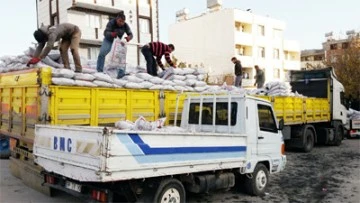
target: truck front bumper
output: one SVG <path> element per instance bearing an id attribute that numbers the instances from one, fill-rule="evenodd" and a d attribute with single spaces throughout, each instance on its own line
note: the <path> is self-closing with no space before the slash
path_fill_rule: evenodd
<path id="1" fill-rule="evenodd" d="M 287 162 L 286 155 L 282 155 L 281 157 L 280 170 L 278 171 L 283 171 L 285 168 Z"/>

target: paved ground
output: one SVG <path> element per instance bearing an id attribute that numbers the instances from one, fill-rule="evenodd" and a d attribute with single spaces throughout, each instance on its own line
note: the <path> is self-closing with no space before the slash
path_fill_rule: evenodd
<path id="1" fill-rule="evenodd" d="M 311 153 L 287 152 L 288 163 L 285 171 L 279 174 L 271 176 L 271 182 L 267 191 L 267 195 L 263 197 L 252 197 L 245 194 L 235 188 L 226 192 L 217 192 L 209 194 L 193 195 L 188 197 L 188 202 L 349 202 L 360 203 L 360 139 L 344 140 L 340 147 L 328 147 L 320 146 L 315 148 Z M 78 202 L 82 201 L 65 193 L 61 193 L 52 198 L 44 195 L 22 184 L 22 182 L 11 175 L 8 168 L 9 160 L 0 160 L 1 171 L 0 172 L 0 202 Z"/>

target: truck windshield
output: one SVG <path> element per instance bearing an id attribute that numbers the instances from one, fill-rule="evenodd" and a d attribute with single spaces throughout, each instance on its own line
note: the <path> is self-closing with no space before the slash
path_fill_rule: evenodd
<path id="1" fill-rule="evenodd" d="M 216 105 L 215 125 L 228 125 L 228 102 L 217 102 Z M 201 122 L 202 125 L 213 125 L 213 104 L 212 102 L 206 103 L 204 101 L 202 109 Z M 192 103 L 190 104 L 189 117 L 189 124 L 199 124 L 200 112 L 200 103 Z M 237 117 L 237 103 L 232 101 L 231 106 L 231 124 L 233 127 L 236 123 Z"/>

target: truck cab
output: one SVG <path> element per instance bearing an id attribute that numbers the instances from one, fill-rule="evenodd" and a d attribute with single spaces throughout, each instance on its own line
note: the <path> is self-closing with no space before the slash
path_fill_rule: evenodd
<path id="1" fill-rule="evenodd" d="M 347 114 L 346 101 L 344 96 L 345 91 L 344 86 L 337 80 L 336 75 L 332 67 L 323 69 L 315 70 L 290 71 L 290 83 L 293 92 L 297 92 L 307 97 L 322 98 L 327 98 L 330 105 L 331 120 L 336 121 L 344 125 L 346 124 L 346 118 L 347 120 L 346 112 Z"/>
<path id="2" fill-rule="evenodd" d="M 279 155 L 284 152 L 284 145 L 282 132 L 283 124 L 283 120 L 277 121 L 273 108 L 270 102 L 256 97 L 241 95 L 229 95 L 220 96 L 212 95 L 196 97 L 189 97 L 184 102 L 181 127 L 193 132 L 227 133 L 235 135 L 243 135 L 247 137 L 248 141 L 248 155 L 255 161 L 247 166 L 246 172 L 252 172 L 258 160 L 263 161 L 273 157 L 268 164 L 270 170 L 275 172 L 279 170 L 278 166 L 283 158 Z"/>

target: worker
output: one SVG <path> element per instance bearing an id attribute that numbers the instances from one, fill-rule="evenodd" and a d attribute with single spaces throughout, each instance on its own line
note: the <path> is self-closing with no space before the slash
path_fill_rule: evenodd
<path id="1" fill-rule="evenodd" d="M 255 65 L 256 74 L 254 78 L 255 80 L 254 86 L 258 85 L 257 86 L 258 90 L 259 88 L 263 88 L 265 82 L 265 78 L 264 71 L 260 69 L 258 65 Z"/>
<path id="2" fill-rule="evenodd" d="M 147 44 L 142 47 L 141 51 L 144 56 L 146 61 L 147 73 L 154 76 L 157 76 L 157 71 L 158 69 L 157 65 L 163 70 L 165 70 L 163 65 L 161 61 L 162 56 L 165 55 L 165 58 L 168 64 L 172 67 L 176 68 L 176 66 L 172 61 L 170 57 L 170 53 L 172 53 L 175 49 L 175 48 L 173 44 L 169 44 L 167 45 L 161 42 L 152 42 Z M 155 60 L 154 56 L 155 57 L 157 58 Z"/>
<path id="3" fill-rule="evenodd" d="M 128 43 L 133 37 L 133 34 L 131 30 L 129 25 L 125 22 L 126 18 L 123 12 L 120 12 L 117 16 L 116 18 L 112 19 L 108 22 L 105 30 L 104 31 L 104 37 L 100 50 L 98 57 L 97 64 L 97 71 L 99 72 L 103 72 L 103 71 L 105 60 L 106 55 L 110 52 L 112 45 L 113 42 L 116 37 L 119 37 L 121 40 L 123 36 L 126 32 L 126 36 L 125 39 Z"/>
<path id="4" fill-rule="evenodd" d="M 235 85 L 236 87 L 240 87 L 241 89 L 242 81 L 242 66 L 240 60 L 239 61 L 236 57 L 232 57 L 231 60 L 235 65 L 234 67 L 235 79 Z"/>
<path id="5" fill-rule="evenodd" d="M 32 59 L 28 63 L 27 65 L 33 64 L 37 64 L 42 59 L 46 57 L 53 47 L 55 42 L 61 40 L 60 45 L 59 45 L 62 61 L 63 59 L 64 68 L 70 69 L 69 59 L 68 52 L 69 46 L 74 59 L 75 67 L 75 72 L 81 72 L 82 70 L 79 53 L 78 50 L 81 37 L 81 31 L 78 26 L 68 23 L 63 23 L 53 26 L 43 26 L 34 32 L 34 37 L 38 43 L 38 45 Z"/>

